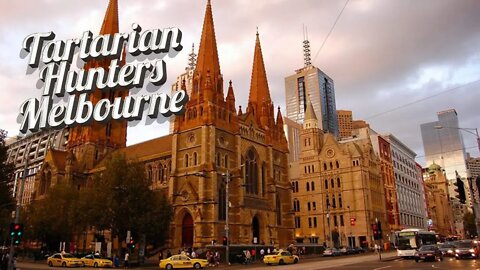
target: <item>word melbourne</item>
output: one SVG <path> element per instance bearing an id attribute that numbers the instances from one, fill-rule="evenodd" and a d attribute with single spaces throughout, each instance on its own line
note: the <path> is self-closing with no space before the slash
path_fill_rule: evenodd
<path id="1" fill-rule="evenodd" d="M 178 52 L 184 48 L 181 44 L 182 32 L 176 28 L 147 30 L 143 32 L 140 25 L 133 23 L 132 32 L 93 36 L 92 32 L 86 30 L 81 38 L 62 40 L 54 40 L 55 36 L 53 32 L 31 34 L 24 39 L 22 49 L 31 55 L 28 64 L 33 69 L 40 69 L 39 78 L 43 83 L 41 100 L 33 98 L 27 100 L 20 106 L 20 132 L 35 131 L 60 128 L 67 126 L 86 125 L 94 121 L 104 123 L 113 120 L 140 120 L 145 109 L 149 118 L 155 118 L 160 114 L 167 117 L 173 114 L 178 115 L 184 113 L 184 106 L 189 96 L 183 91 L 176 92 L 172 97 L 164 93 L 132 96 L 128 94 L 128 90 L 135 87 L 142 88 L 145 81 L 159 87 L 167 81 L 166 62 L 153 56 L 156 55 L 167 55 L 172 49 Z M 78 55 L 77 63 L 87 62 L 82 69 L 72 69 L 73 55 Z M 136 57 L 143 55 L 146 60 L 126 62 L 126 53 Z M 101 90 L 101 94 L 95 90 Z"/>

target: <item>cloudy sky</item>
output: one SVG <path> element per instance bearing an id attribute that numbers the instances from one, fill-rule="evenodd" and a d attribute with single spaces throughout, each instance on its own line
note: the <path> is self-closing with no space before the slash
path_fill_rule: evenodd
<path id="1" fill-rule="evenodd" d="M 313 63 L 335 80 L 337 109 L 353 110 L 354 118 L 367 120 L 379 133 L 393 133 L 417 153 L 418 161 L 422 164 L 424 154 L 419 124 L 436 120 L 436 112 L 452 108 L 457 109 L 461 127 L 472 128 L 480 127 L 480 0 L 350 0 L 322 51 L 318 50 L 344 4 L 345 0 L 256 0 L 213 0 L 212 5 L 222 72 L 226 81 L 233 80 L 237 104 L 246 107 L 256 31 L 258 25 L 271 92 L 275 104 L 285 108 L 284 78 L 303 66 L 302 45 L 303 36 L 302 25 L 306 25 L 311 44 Z M 98 34 L 108 0 L 28 0 L 28 1 L 0 1 L 0 128 L 7 129 L 10 136 L 17 135 L 19 127 L 16 121 L 20 104 L 28 98 L 40 96 L 40 90 L 34 88 L 39 74 L 26 75 L 26 61 L 18 57 L 24 37 L 35 32 L 55 31 L 58 39 L 77 38 L 87 29 Z M 160 90 L 168 91 L 175 77 L 184 70 L 192 43 L 199 43 L 206 1 L 182 0 L 169 1 L 161 0 L 119 0 L 120 31 L 129 32 L 134 21 L 146 29 L 176 27 L 182 29 L 184 49 L 175 58 L 167 59 L 168 81 Z M 146 126 L 137 125 L 128 129 L 128 145 L 169 133 L 167 124 Z M 464 133 L 465 147 L 478 157 L 474 135 Z"/>

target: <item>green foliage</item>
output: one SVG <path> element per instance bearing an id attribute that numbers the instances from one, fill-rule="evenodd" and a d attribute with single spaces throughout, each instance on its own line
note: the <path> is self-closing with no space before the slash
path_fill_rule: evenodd
<path id="1" fill-rule="evenodd" d="M 78 205 L 79 191 L 72 186 L 67 184 L 57 184 L 50 189 L 44 199 L 33 201 L 28 208 L 26 215 L 26 222 L 27 226 L 26 231 L 30 239 L 38 239 L 50 244 L 50 246 L 58 244 L 61 241 L 68 241 L 72 240 L 73 233 L 77 231 L 80 220 Z"/>
<path id="2" fill-rule="evenodd" d="M 5 140 L 7 136 L 7 132 L 0 129 L 0 240 L 1 242 L 5 241 L 8 237 L 8 232 L 9 224 L 13 221 L 11 217 L 11 213 L 15 208 L 15 201 L 12 195 L 10 185 L 11 181 L 13 178 L 14 167 L 13 164 L 7 164 L 7 148 L 5 144 Z"/>
<path id="3" fill-rule="evenodd" d="M 464 228 L 467 235 L 467 231 L 469 235 L 467 237 L 475 236 L 479 236 L 478 235 L 475 223 L 475 217 L 473 213 L 467 211 L 464 216 L 464 220 L 463 218 L 464 224 Z"/>
<path id="4" fill-rule="evenodd" d="M 163 244 L 167 235 L 169 223 L 172 216 L 172 212 L 171 207 L 163 194 L 151 190 L 151 181 L 145 176 L 145 168 L 142 163 L 130 162 L 121 154 L 115 154 L 105 160 L 105 170 L 95 175 L 90 183 L 88 188 L 82 191 L 80 195 L 80 207 L 85 210 L 81 215 L 86 224 L 95 226 L 98 230 L 107 229 L 111 229 L 114 235 L 124 239 L 128 230 L 132 231 L 132 236 L 139 240 L 139 235 L 145 235 L 148 242 L 154 244 L 159 245 Z"/>

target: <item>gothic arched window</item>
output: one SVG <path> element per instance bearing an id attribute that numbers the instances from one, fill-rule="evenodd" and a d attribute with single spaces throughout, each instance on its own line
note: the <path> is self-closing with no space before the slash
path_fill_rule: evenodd
<path id="1" fill-rule="evenodd" d="M 246 173 L 245 177 L 246 187 L 247 194 L 258 194 L 258 166 L 256 157 L 254 152 L 251 148 L 247 153 L 245 165 L 246 169 Z"/>
<path id="2" fill-rule="evenodd" d="M 185 167 L 189 167 L 189 156 L 190 155 L 186 154 L 185 153 L 184 160 Z"/>
<path id="3" fill-rule="evenodd" d="M 197 157 L 198 159 L 197 154 L 195 151 L 193 154 L 193 165 L 196 166 L 197 164 Z"/>

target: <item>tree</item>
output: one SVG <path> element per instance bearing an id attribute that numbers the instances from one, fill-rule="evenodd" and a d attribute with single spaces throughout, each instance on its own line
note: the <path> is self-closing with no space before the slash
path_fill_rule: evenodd
<path id="1" fill-rule="evenodd" d="M 473 213 L 467 211 L 464 216 L 463 220 L 464 224 L 464 229 L 466 233 L 468 232 L 468 235 L 465 235 L 469 238 L 473 236 L 473 237 L 478 236 L 477 230 L 475 222 L 475 217 Z"/>
<path id="2" fill-rule="evenodd" d="M 42 240 L 51 249 L 57 249 L 58 243 L 63 241 L 67 242 L 71 241 L 75 232 L 78 231 L 78 225 L 80 221 L 79 209 L 78 205 L 79 191 L 71 185 L 66 184 L 57 184 L 49 189 L 45 198 L 40 200 L 33 201 L 27 210 L 25 218 L 27 237 L 30 239 Z"/>
<path id="3" fill-rule="evenodd" d="M 117 236 L 121 240 L 125 239 L 127 231 L 131 231 L 132 235 L 136 239 L 140 239 L 140 236 L 145 235 L 147 243 L 159 246 L 165 242 L 168 232 L 168 227 L 172 217 L 172 210 L 170 205 L 164 195 L 151 189 L 151 180 L 146 177 L 145 171 L 145 167 L 142 163 L 134 162 L 130 162 L 121 154 L 114 154 L 105 159 L 105 170 L 95 175 L 86 189 L 81 192 L 80 207 L 85 210 L 81 215 L 85 222 L 85 225 L 93 225 L 98 230 L 111 230 L 113 237 Z"/>
<path id="4" fill-rule="evenodd" d="M 8 232 L 9 224 L 13 221 L 11 217 L 12 212 L 15 208 L 15 201 L 13 197 L 11 186 L 12 181 L 13 177 L 14 167 L 12 163 L 7 163 L 7 147 L 5 141 L 7 134 L 6 130 L 0 130 L 0 243 L 5 242 L 8 238 Z"/>

